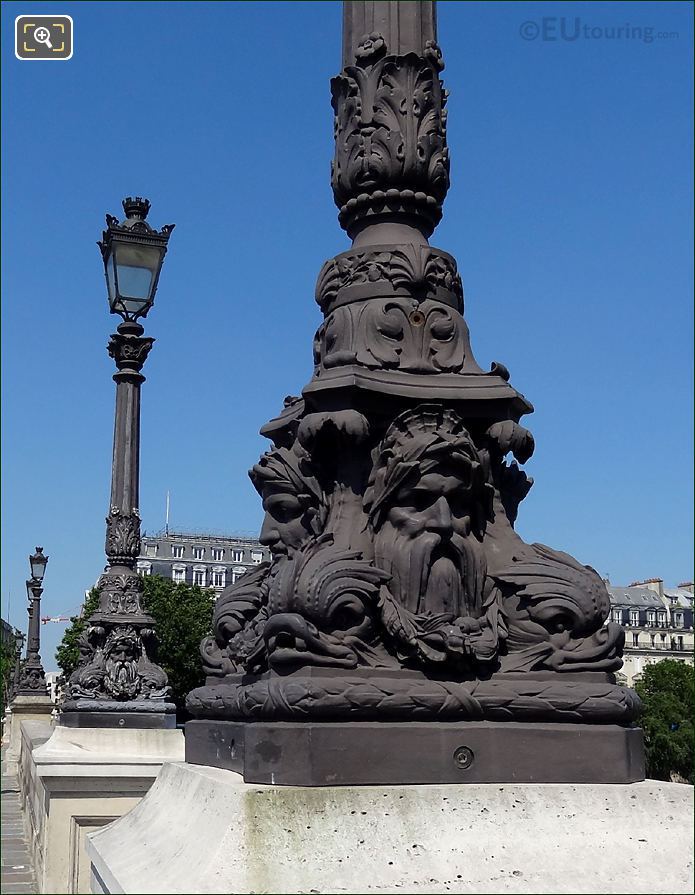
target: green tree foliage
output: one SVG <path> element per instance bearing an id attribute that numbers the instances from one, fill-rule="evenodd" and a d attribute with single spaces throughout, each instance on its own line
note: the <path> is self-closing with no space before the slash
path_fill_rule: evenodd
<path id="1" fill-rule="evenodd" d="M 210 633 L 215 596 L 213 591 L 183 583 L 176 584 L 170 579 L 154 575 L 144 577 L 143 607 L 155 620 L 159 647 L 157 661 L 167 674 L 172 691 L 172 698 L 179 710 L 183 710 L 186 693 L 205 682 L 199 650 L 201 640 Z M 90 616 L 98 608 L 99 598 L 97 590 L 91 589 L 80 617 L 73 617 L 56 652 L 57 662 L 67 680 L 77 666 L 79 659 L 78 642 Z"/>
<path id="2" fill-rule="evenodd" d="M 201 640 L 211 632 L 213 610 L 215 602 L 214 591 L 197 586 L 174 582 L 161 576 L 144 576 L 144 607 L 155 619 L 159 647 L 157 660 L 168 676 L 172 692 L 172 698 L 179 710 L 183 709 L 187 692 L 205 683 L 199 648 Z"/>
<path id="3" fill-rule="evenodd" d="M 670 780 L 674 774 L 691 783 L 695 782 L 694 767 L 694 744 L 695 668 L 677 660 L 667 659 L 647 666 L 635 688 L 643 702 L 644 708 L 640 723 L 644 731 L 647 765 L 647 776 L 654 779 Z"/>
<path id="4" fill-rule="evenodd" d="M 99 605 L 99 592 L 93 587 L 88 593 L 79 616 L 73 616 L 56 651 L 56 661 L 62 672 L 66 681 L 77 667 L 80 656 L 78 645 L 79 640 L 87 625 L 87 621 L 92 613 L 96 611 Z"/>

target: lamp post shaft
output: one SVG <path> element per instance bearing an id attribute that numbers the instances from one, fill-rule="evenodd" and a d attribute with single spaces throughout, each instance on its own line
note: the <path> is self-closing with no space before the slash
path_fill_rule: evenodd
<path id="1" fill-rule="evenodd" d="M 32 588 L 32 594 L 33 596 L 29 614 L 28 645 L 28 655 L 35 655 L 39 653 L 40 649 L 40 601 L 43 590 L 41 587 Z"/>
<path id="2" fill-rule="evenodd" d="M 144 330 L 140 324 L 130 322 L 119 325 L 117 333 L 112 336 L 108 349 L 118 368 L 113 378 L 116 383 L 116 398 L 110 507 L 118 507 L 123 514 L 130 514 L 139 509 L 140 406 L 141 386 L 145 379 L 141 372 L 142 367 L 154 340 L 143 336 Z"/>
<path id="3" fill-rule="evenodd" d="M 436 41 L 436 10 L 434 0 L 375 0 L 368 2 L 361 0 L 349 0 L 343 3 L 343 66 L 353 65 L 359 45 L 367 35 L 378 34 L 383 38 L 391 53 L 402 55 L 412 52 L 422 56 L 427 41 Z"/>
<path id="4" fill-rule="evenodd" d="M 113 378 L 117 381 L 111 492 L 110 506 L 117 506 L 126 514 L 139 507 L 139 452 L 140 430 L 140 382 L 126 381 L 119 380 L 117 373 Z"/>
<path id="5" fill-rule="evenodd" d="M 138 322 L 122 322 L 111 337 L 108 347 L 109 353 L 116 363 L 117 371 L 113 376 L 116 386 L 116 395 L 110 506 L 107 522 L 105 551 L 110 568 L 125 567 L 120 573 L 133 575 L 140 546 L 139 483 L 140 428 L 140 390 L 145 378 L 141 371 L 154 340 L 143 335 L 144 329 Z M 106 588 L 102 588 L 100 611 L 108 613 L 113 610 Z M 140 602 L 140 583 L 138 578 L 137 586 L 132 582 L 132 595 L 137 612 L 142 613 Z"/>

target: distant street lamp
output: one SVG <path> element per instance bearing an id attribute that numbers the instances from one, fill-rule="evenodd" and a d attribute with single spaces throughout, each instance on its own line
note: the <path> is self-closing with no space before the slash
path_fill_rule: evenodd
<path id="1" fill-rule="evenodd" d="M 23 696 L 45 696 L 47 692 L 45 675 L 40 656 L 40 603 L 43 590 L 42 584 L 48 557 L 43 555 L 43 547 L 36 547 L 36 552 L 29 557 L 31 573 L 31 578 L 26 581 L 28 600 L 28 614 L 29 618 L 26 661 L 21 669 L 16 695 Z"/>
<path id="2" fill-rule="evenodd" d="M 17 629 L 15 629 L 15 662 L 13 676 L 10 691 L 10 699 L 14 699 L 18 692 L 20 682 L 22 663 L 22 652 L 25 640 L 25 635 Z"/>
<path id="3" fill-rule="evenodd" d="M 142 581 L 134 569 L 140 548 L 139 480 L 140 430 L 140 390 L 145 378 L 140 372 L 155 339 L 144 336 L 144 329 L 137 319 L 145 317 L 153 304 L 168 241 L 174 225 L 167 225 L 157 232 L 145 221 L 151 205 L 148 200 L 138 197 L 123 200 L 125 220 L 119 223 L 111 214 L 106 216 L 107 227 L 99 244 L 103 258 L 110 310 L 123 318 L 109 342 L 108 350 L 115 363 L 116 401 L 110 507 L 106 522 L 106 554 L 108 566 L 98 582 L 99 608 L 91 616 L 81 644 L 79 665 L 68 681 L 61 720 L 64 725 L 86 725 L 82 714 L 89 711 L 89 726 L 111 725 L 116 711 L 120 726 L 174 726 L 174 704 L 166 701 L 169 691 L 166 675 L 156 663 L 156 639 L 153 619 L 142 608 Z"/>

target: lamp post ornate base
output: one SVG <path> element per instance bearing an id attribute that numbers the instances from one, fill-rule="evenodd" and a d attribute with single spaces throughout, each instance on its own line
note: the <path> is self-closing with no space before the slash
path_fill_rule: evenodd
<path id="1" fill-rule="evenodd" d="M 142 609 L 143 581 L 135 571 L 135 562 L 140 549 L 140 517 L 136 508 L 125 513 L 115 504 L 106 518 L 106 554 L 110 564 L 98 581 L 99 608 L 91 617 L 79 644 L 81 662 L 69 679 L 61 723 L 68 724 L 70 712 L 91 712 L 110 718 L 114 712 L 122 717 L 124 712 L 134 721 L 141 720 L 144 727 L 152 725 L 142 717 L 143 713 L 172 714 L 176 707 L 167 700 L 170 690 L 165 672 L 156 663 L 156 640 L 154 619 Z M 120 422 L 117 409 L 117 431 Z M 119 382 L 119 388 L 127 382 Z"/>
<path id="2" fill-rule="evenodd" d="M 142 608 L 142 581 L 123 557 L 121 563 L 109 567 L 99 580 L 100 607 L 91 617 L 80 643 L 80 653 L 85 660 L 71 676 L 68 685 L 68 697 L 62 706 L 61 725 L 70 726 L 175 727 L 175 705 L 167 700 L 170 690 L 165 672 L 156 663 L 156 639 L 154 621 Z M 122 528 L 137 529 L 137 544 L 139 550 L 139 520 L 134 513 Z M 117 508 L 113 508 L 107 523 L 112 522 Z"/>
<path id="3" fill-rule="evenodd" d="M 428 242 L 441 216 L 449 181 L 443 60 L 437 42 L 434 2 L 345 2 L 343 71 L 332 81 L 336 149 L 331 181 L 340 222 L 354 244 L 322 266 L 315 295 L 324 316 L 313 341 L 314 371 L 310 382 L 260 431 L 274 443 L 250 473 L 266 512 L 261 538 L 273 560 L 224 590 L 215 605 L 212 635 L 200 644 L 207 684 L 189 693 L 186 706 L 194 717 L 186 743 L 186 761 L 230 767 L 223 742 L 235 744 L 235 761 L 247 780 L 313 785 L 439 781 L 509 782 L 522 779 L 600 782 L 609 760 L 613 782 L 629 782 L 644 777 L 641 731 L 632 728 L 641 708 L 636 693 L 616 683 L 625 636 L 621 626 L 607 622 L 611 601 L 600 575 L 562 551 L 524 541 L 514 529 L 518 508 L 533 484 L 521 468 L 534 452 L 534 438 L 519 420 L 534 408 L 511 384 L 509 371 L 499 362 L 483 371 L 471 350 L 461 279 L 454 258 Z"/>

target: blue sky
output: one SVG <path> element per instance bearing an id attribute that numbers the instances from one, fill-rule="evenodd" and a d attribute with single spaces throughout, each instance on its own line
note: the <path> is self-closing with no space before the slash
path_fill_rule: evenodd
<path id="1" fill-rule="evenodd" d="M 328 180 L 333 136 L 328 81 L 340 68 L 340 4 L 336 2 L 181 2 L 7 3 L 2 4 L 3 223 L 3 456 L 2 616 L 25 628 L 27 557 L 37 543 L 50 555 L 42 610 L 51 615 L 75 610 L 103 567 L 103 521 L 108 502 L 114 392 L 106 343 L 118 320 L 109 316 L 98 248 L 104 213 L 119 214 L 123 195 L 149 196 L 152 224 L 177 223 L 146 332 L 158 339 L 147 363 L 143 396 L 141 513 L 148 532 L 163 526 L 166 490 L 170 490 L 172 528 L 257 533 L 262 509 L 245 472 L 266 447 L 257 429 L 310 379 L 312 334 L 321 319 L 312 294 L 321 263 L 349 245 L 337 222 Z M 536 437 L 537 452 L 527 468 L 536 480 L 517 521 L 521 536 L 567 550 L 619 583 L 659 574 L 671 585 L 692 577 L 692 215 L 692 7 L 687 3 L 445 3 L 439 3 L 439 36 L 447 67 L 452 185 L 433 244 L 456 255 L 463 277 L 474 352 L 483 367 L 500 360 L 537 411 L 525 421 Z M 21 62 L 14 57 L 13 19 L 28 14 L 70 13 L 75 23 L 75 55 L 67 62 Z M 575 41 L 526 39 L 546 16 L 546 35 L 573 32 L 575 16 L 589 30 Z M 672 36 L 652 39 L 608 39 L 602 29 L 626 25 Z M 48 671 L 63 626 L 44 626 L 42 654 Z"/>

